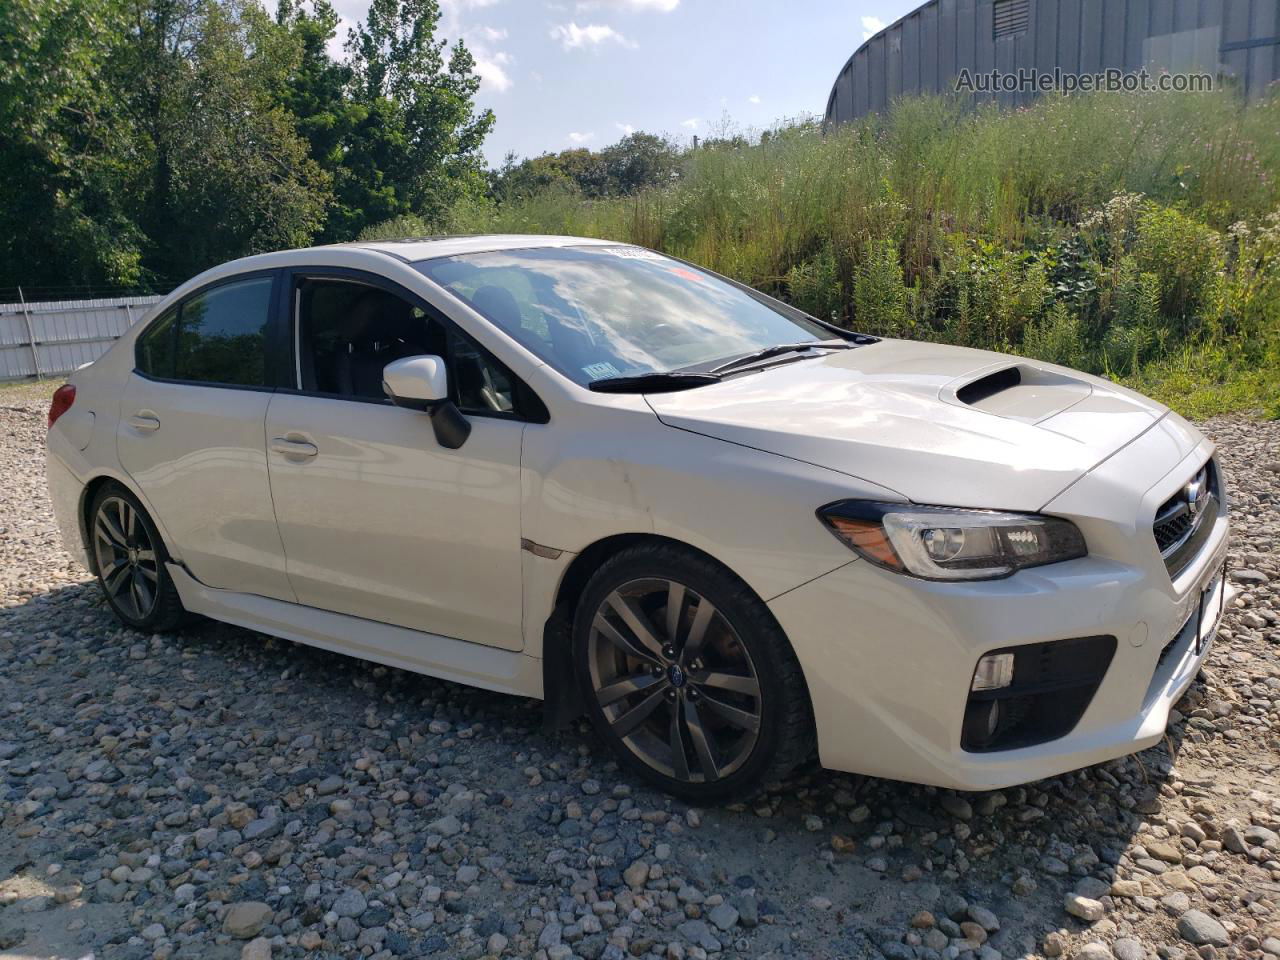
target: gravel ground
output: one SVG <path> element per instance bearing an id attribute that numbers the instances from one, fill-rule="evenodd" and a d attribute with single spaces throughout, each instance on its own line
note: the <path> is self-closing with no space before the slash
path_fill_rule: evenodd
<path id="1" fill-rule="evenodd" d="M 145 636 L 120 628 L 58 542 L 42 480 L 46 386 L 0 394 L 0 957 L 537 957 L 924 957 L 1242 958 L 1280 955 L 1280 519 L 1280 424 L 1218 419 L 1205 427 L 1221 444 L 1236 511 L 1232 574 L 1243 590 L 1204 673 L 1179 708 L 1165 744 L 1134 757 L 1019 788 L 973 796 L 819 771 L 746 807 L 694 810 L 626 779 L 582 730 L 546 737 L 537 704 L 432 680 L 205 621 L 177 635 Z"/>

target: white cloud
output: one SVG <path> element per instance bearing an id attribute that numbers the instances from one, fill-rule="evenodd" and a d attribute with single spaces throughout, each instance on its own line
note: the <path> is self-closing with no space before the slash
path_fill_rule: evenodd
<path id="1" fill-rule="evenodd" d="M 624 123 L 615 123 L 615 127 L 625 136 L 629 136 L 635 132 L 635 128 L 633 125 Z"/>
<path id="2" fill-rule="evenodd" d="M 627 46 L 632 45 L 623 35 L 610 26 L 599 24 L 590 24 L 580 27 L 575 21 L 567 24 L 553 26 L 550 35 L 553 40 L 558 40 L 566 50 L 597 46 L 607 41 L 614 42 Z"/>
<path id="3" fill-rule="evenodd" d="M 761 102 L 761 98 L 757 95 L 752 95 L 747 98 L 748 103 L 755 105 L 759 105 Z"/>
<path id="4" fill-rule="evenodd" d="M 594 132 L 588 132 L 584 133 L 575 131 L 568 134 L 568 139 L 575 144 L 583 144 L 595 138 Z"/>
<path id="5" fill-rule="evenodd" d="M 473 11 L 493 6 L 501 0 L 441 0 L 440 7 L 442 16 L 437 36 L 452 43 L 460 39 L 466 44 L 475 61 L 475 73 L 480 77 L 482 90 L 492 93 L 504 93 L 514 85 L 511 69 L 515 59 L 497 46 L 508 37 L 508 30 L 470 23 L 468 15 Z M 367 7 L 367 0 L 339 0 L 344 3 L 364 2 Z"/>
<path id="6" fill-rule="evenodd" d="M 680 0 L 579 0 L 576 7 L 580 10 L 586 10 L 604 7 L 619 9 L 627 9 L 646 12 L 651 11 L 665 13 L 673 11 L 679 6 Z"/>
<path id="7" fill-rule="evenodd" d="M 514 57 L 502 51 L 489 51 L 478 47 L 472 52 L 475 59 L 475 72 L 481 79 L 482 87 L 500 93 L 505 92 L 511 88 L 513 81 L 506 68 L 514 62 Z"/>
<path id="8" fill-rule="evenodd" d="M 863 41 L 868 39 L 885 28 L 886 24 L 880 18 L 873 16 L 864 16 L 860 18 L 863 31 Z"/>
<path id="9" fill-rule="evenodd" d="M 695 117 L 693 118 L 689 118 L 681 121 L 681 126 L 691 130 L 696 129 L 702 122 L 700 118 Z"/>
<path id="10" fill-rule="evenodd" d="M 329 56 L 336 61 L 341 61 L 346 57 L 345 46 L 349 32 L 356 27 L 357 21 L 340 15 L 335 34 L 326 44 L 326 49 Z"/>

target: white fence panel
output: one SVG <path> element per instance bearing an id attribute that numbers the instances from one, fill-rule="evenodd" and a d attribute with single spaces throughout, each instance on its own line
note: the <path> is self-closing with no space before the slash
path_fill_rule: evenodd
<path id="1" fill-rule="evenodd" d="M 0 304 L 0 381 L 65 375 L 82 364 L 96 359 L 158 300 L 160 296 L 145 296 L 86 300 Z"/>

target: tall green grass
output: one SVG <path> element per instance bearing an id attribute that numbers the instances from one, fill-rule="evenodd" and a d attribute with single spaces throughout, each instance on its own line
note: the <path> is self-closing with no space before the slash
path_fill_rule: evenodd
<path id="1" fill-rule="evenodd" d="M 751 146 L 720 146 L 691 151 L 676 182 L 635 196 L 592 200 L 560 187 L 506 206 L 478 204 L 455 212 L 454 230 L 572 233 L 642 244 L 693 260 L 854 328 L 1022 352 L 1127 380 L 1193 415 L 1240 407 L 1280 414 L 1280 97 L 1245 106 L 1228 93 L 1046 97 L 1025 110 L 969 109 L 956 98 L 902 100 L 892 111 L 825 133 L 813 125 L 773 130 Z"/>

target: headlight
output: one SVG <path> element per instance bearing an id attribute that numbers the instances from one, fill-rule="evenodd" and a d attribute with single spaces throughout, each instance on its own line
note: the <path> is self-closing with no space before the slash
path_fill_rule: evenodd
<path id="1" fill-rule="evenodd" d="M 835 536 L 867 560 L 891 570 L 930 580 L 977 580 L 1007 577 L 1020 569 L 1082 557 L 1088 552 L 1078 527 L 1064 519 L 1033 514 L 850 500 L 832 503 L 818 510 L 818 516 Z"/>

